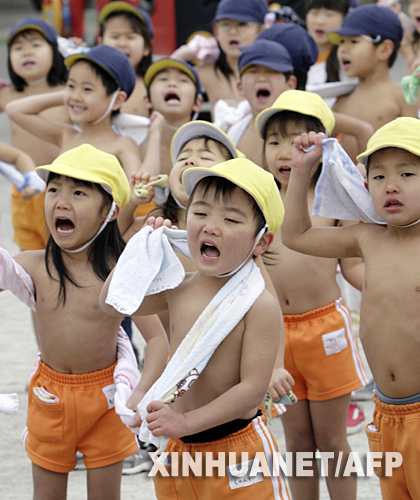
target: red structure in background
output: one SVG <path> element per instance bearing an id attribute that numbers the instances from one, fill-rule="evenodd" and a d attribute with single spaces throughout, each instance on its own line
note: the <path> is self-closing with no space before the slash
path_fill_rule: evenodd
<path id="1" fill-rule="evenodd" d="M 154 32 L 153 53 L 156 55 L 162 55 L 169 56 L 177 47 L 176 22 L 175 4 L 174 0 L 155 0 L 154 6 L 154 10 L 151 16 Z"/>

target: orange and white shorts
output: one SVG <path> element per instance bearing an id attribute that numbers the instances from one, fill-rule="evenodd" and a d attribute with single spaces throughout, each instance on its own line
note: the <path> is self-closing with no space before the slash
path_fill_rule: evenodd
<path id="1" fill-rule="evenodd" d="M 76 462 L 76 451 L 83 453 L 86 467 L 91 468 L 103 467 L 120 461 L 136 452 L 138 448 L 134 434 L 122 422 L 120 418 L 115 412 L 113 399 L 115 391 L 115 386 L 113 377 L 115 364 L 103 370 L 82 374 L 67 374 L 56 372 L 40 360 L 38 369 L 33 373 L 28 390 L 27 436 L 24 431 L 25 447 L 30 460 L 38 466 L 55 472 L 66 473 L 74 469 Z M 51 396 L 51 402 L 46 402 L 44 396 L 46 390 Z"/>
<path id="2" fill-rule="evenodd" d="M 264 455 L 271 472 L 276 463 L 273 457 L 278 451 L 277 443 L 267 426 L 263 416 L 258 415 L 242 429 L 215 441 L 186 443 L 179 439 L 171 439 L 165 449 L 168 454 L 164 463 L 166 471 L 170 475 L 164 477 L 160 471 L 154 477 L 156 497 L 160 500 L 212 500 L 216 499 L 243 500 L 285 500 L 290 498 L 285 480 L 281 470 L 277 468 L 275 474 L 254 474 L 241 477 L 229 470 L 229 465 L 249 472 L 256 457 Z M 197 463 L 200 454 L 202 458 L 201 473 L 192 472 L 189 468 L 187 473 L 183 473 L 182 464 L 185 454 Z M 213 467 L 208 475 L 206 468 L 210 461 Z M 175 466 L 175 461 L 179 458 L 181 462 L 181 467 Z M 216 462 L 220 467 L 215 467 Z"/>
<path id="3" fill-rule="evenodd" d="M 304 399 L 319 401 L 327 400 L 347 394 L 367 384 L 368 380 L 360 356 L 355 335 L 352 328 L 350 312 L 340 298 L 332 303 L 317 309 L 300 314 L 292 315 L 284 315 L 286 345 L 285 350 L 285 367 L 294 378 L 295 384 L 292 389 L 299 400 Z"/>

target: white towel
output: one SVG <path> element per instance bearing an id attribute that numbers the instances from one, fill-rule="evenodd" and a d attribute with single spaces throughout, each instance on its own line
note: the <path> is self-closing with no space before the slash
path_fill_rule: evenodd
<path id="1" fill-rule="evenodd" d="M 378 215 L 373 206 L 371 198 L 364 182 L 364 178 L 345 151 L 334 137 L 322 141 L 323 149 L 322 153 L 323 157 L 322 171 L 315 187 L 315 197 L 313 209 L 313 215 L 342 220 L 362 221 L 372 223 L 385 224 L 384 220 Z"/>
<path id="2" fill-rule="evenodd" d="M 140 380 L 141 376 L 131 341 L 123 329 L 120 326 L 117 339 L 117 362 L 113 374 L 116 390 L 114 397 L 114 403 L 115 411 L 120 417 L 123 423 L 132 430 L 133 434 L 139 431 L 131 426 L 135 423 L 136 411 L 126 407 L 127 402 Z"/>
<path id="3" fill-rule="evenodd" d="M 6 179 L 14 184 L 20 192 L 24 187 L 28 187 L 35 190 L 39 193 L 45 191 L 46 184 L 36 173 L 35 171 L 31 171 L 24 174 L 17 170 L 14 165 L 0 160 L 0 172 Z"/>
<path id="4" fill-rule="evenodd" d="M 18 410 L 18 403 L 19 405 L 18 397 L 16 393 L 12 393 L 14 394 L 0 394 L 0 413 L 11 415 L 11 414 L 15 414 Z"/>
<path id="5" fill-rule="evenodd" d="M 187 242 L 186 231 L 167 228 L 163 226 L 155 230 L 150 226 L 145 226 L 130 239 L 118 261 L 109 288 L 106 302 L 122 314 L 129 316 L 133 314 L 139 307 L 146 295 L 159 293 L 165 290 L 174 288 L 182 282 L 185 276 L 184 267 L 176 255 L 174 249 L 185 256 L 190 257 Z"/>
<path id="6" fill-rule="evenodd" d="M 139 147 L 145 141 L 148 135 L 148 129 L 151 123 L 148 117 L 126 113 L 120 113 L 112 118 L 112 126 L 119 135 L 132 138 Z"/>
<path id="7" fill-rule="evenodd" d="M 30 276 L 21 265 L 16 262 L 8 253 L 4 248 L 0 248 L 0 289 L 9 290 L 33 310 L 36 311 L 35 302 L 35 291 L 33 282 Z"/>
<path id="8" fill-rule="evenodd" d="M 166 403 L 171 403 L 189 389 L 191 385 L 201 373 L 217 347 L 234 328 L 249 310 L 265 288 L 265 283 L 259 269 L 251 260 L 244 267 L 231 277 L 217 293 L 196 321 L 171 358 L 163 373 L 147 393 L 138 406 L 138 410 L 142 419 L 139 438 L 143 441 L 155 444 L 158 448 L 157 454 L 162 453 L 169 439 L 164 436 L 157 438 L 149 430 L 146 423 L 147 407 L 150 402 L 157 400 Z"/>
<path id="9" fill-rule="evenodd" d="M 242 124 L 240 127 L 242 131 L 239 138 L 242 136 L 244 131 L 252 118 L 250 103 L 246 100 L 241 101 L 235 106 L 229 105 L 226 101 L 219 99 L 215 104 L 213 113 L 214 119 L 213 123 L 225 132 L 231 128 L 231 127 L 247 117 L 246 123 L 244 129 Z M 236 145 L 238 143 L 234 141 Z"/>

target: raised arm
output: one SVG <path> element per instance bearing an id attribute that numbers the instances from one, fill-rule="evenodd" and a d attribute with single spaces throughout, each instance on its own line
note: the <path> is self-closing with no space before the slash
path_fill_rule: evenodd
<path id="1" fill-rule="evenodd" d="M 42 112 L 50 108 L 63 105 L 64 97 L 64 90 L 47 93 L 16 99 L 6 105 L 5 110 L 10 119 L 29 132 L 39 138 L 57 145 L 61 147 L 62 141 L 62 135 L 64 127 L 69 127 L 68 123 L 60 123 L 45 117 Z"/>
<path id="2" fill-rule="evenodd" d="M 288 247 L 296 251 L 310 255 L 333 258 L 361 256 L 356 234 L 360 224 L 344 227 L 313 227 L 308 206 L 308 192 L 312 169 L 318 164 L 322 153 L 322 140 L 325 136 L 321 133 L 309 132 L 295 138 L 292 154 L 292 170 L 285 200 L 285 218 L 281 229 L 282 241 Z M 314 148 L 306 152 L 304 152 L 313 146 Z"/>

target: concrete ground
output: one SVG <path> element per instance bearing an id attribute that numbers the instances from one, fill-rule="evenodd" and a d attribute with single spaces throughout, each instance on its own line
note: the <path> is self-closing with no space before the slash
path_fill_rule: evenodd
<path id="1" fill-rule="evenodd" d="M 18 393 L 20 405 L 18 413 L 13 416 L 0 415 L 0 500 L 26 500 L 32 497 L 31 464 L 20 444 L 20 436 L 25 424 L 27 405 L 26 387 L 29 375 L 36 357 L 37 349 L 28 308 L 24 305 L 9 292 L 0 293 L 0 393 Z M 7 54 L 4 40 L 12 26 L 27 15 L 36 14 L 29 0 L 0 0 L 0 79 L 8 81 L 6 61 Z M 122 476 L 122 499 L 127 500 L 150 500 L 155 498 L 153 482 L 144 472 L 133 476 Z M 5 248 L 13 255 L 19 250 L 12 240 L 13 233 L 10 215 L 10 184 L 0 175 L 0 203 L 1 227 Z M 74 471 L 69 475 L 68 500 L 79 500 L 86 497 L 86 471 Z M 381 498 L 377 477 L 361 477 L 358 482 L 358 499 L 369 500 L 376 500 Z M 363 431 L 348 437 L 354 452 L 361 454 L 362 462 L 368 449 L 367 439 Z M 277 440 L 281 451 L 286 452 L 281 422 L 277 418 L 272 424 L 272 430 Z M 0 141 L 8 143 L 10 139 L 7 119 L 3 112 L 0 116 Z M 363 405 L 367 423 L 372 418 L 373 404 L 366 401 Z M 91 9 L 87 11 L 88 25 L 93 34 L 95 14 Z M 321 500 L 325 500 L 329 498 L 324 479 L 321 479 Z M 139 347 L 143 344 L 140 336 L 137 332 L 134 341 Z"/>

